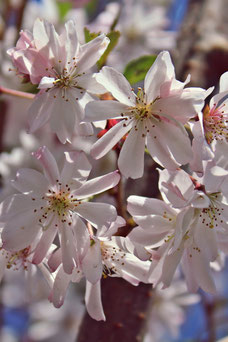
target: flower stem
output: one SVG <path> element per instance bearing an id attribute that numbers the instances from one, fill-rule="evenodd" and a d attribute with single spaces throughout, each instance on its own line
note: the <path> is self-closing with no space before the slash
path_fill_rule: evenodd
<path id="1" fill-rule="evenodd" d="M 31 99 L 31 100 L 34 99 L 35 95 L 30 93 L 20 91 L 7 88 L 0 86 L 0 94 L 5 94 L 13 96 L 22 98 Z"/>

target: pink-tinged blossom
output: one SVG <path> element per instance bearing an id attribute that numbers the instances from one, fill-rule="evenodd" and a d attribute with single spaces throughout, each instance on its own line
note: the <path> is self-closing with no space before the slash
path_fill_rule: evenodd
<path id="1" fill-rule="evenodd" d="M 228 119 L 228 72 L 226 72 L 220 77 L 219 88 L 219 93 L 212 97 L 209 104 L 204 108 L 203 114 L 200 118 L 203 125 L 205 135 L 206 139 L 209 144 L 214 140 L 228 140 L 228 123 L 227 125 Z"/>
<path id="2" fill-rule="evenodd" d="M 130 196 L 128 200 L 128 211 L 132 214 L 133 218 L 139 226 L 130 233 L 128 237 L 135 246 L 136 252 L 141 254 L 142 247 L 151 254 L 152 261 L 150 270 L 149 281 L 156 285 L 161 283 L 164 288 L 170 286 L 175 271 L 181 262 L 186 281 L 189 290 L 196 291 L 200 287 L 204 290 L 212 293 L 216 291 L 213 279 L 210 270 L 210 266 L 218 257 L 221 251 L 227 252 L 226 243 L 221 244 L 222 238 L 227 237 L 228 219 L 228 209 L 227 198 L 223 195 L 221 187 L 222 183 L 217 176 L 217 182 L 211 183 L 211 176 L 207 176 L 211 170 L 209 162 L 205 168 L 204 177 L 201 179 L 194 174 L 194 178 L 182 170 L 174 171 L 164 170 L 160 172 L 159 187 L 165 203 L 161 204 L 159 200 L 146 198 L 135 196 Z"/>
<path id="3" fill-rule="evenodd" d="M 181 218 L 182 223 L 180 229 L 176 229 L 170 233 L 170 238 L 157 250 L 159 262 L 152 267 L 152 273 L 150 280 L 155 280 L 155 275 L 160 267 L 159 281 L 163 283 L 164 287 L 169 286 L 173 273 L 181 260 L 187 284 L 190 290 L 195 291 L 200 287 L 207 292 L 215 292 L 215 287 L 213 279 L 210 272 L 210 263 L 217 259 L 222 248 L 219 243 L 218 238 L 220 233 L 227 235 L 228 221 L 228 210 L 227 199 L 223 194 L 221 186 L 221 182 L 217 181 L 212 184 L 208 175 L 211 171 L 210 166 L 209 162 L 205 168 L 204 177 L 200 178 L 195 175 L 191 177 L 182 170 L 171 172 L 166 170 L 160 171 L 159 187 L 164 199 L 172 206 L 182 210 L 177 216 L 177 220 Z"/>
<path id="4" fill-rule="evenodd" d="M 100 282 L 101 278 L 109 276 L 114 277 L 121 277 L 134 285 L 138 285 L 140 281 L 147 282 L 147 278 L 150 262 L 140 260 L 129 251 L 130 243 L 126 238 L 117 236 L 112 236 L 120 226 L 126 225 L 124 219 L 118 216 L 116 221 L 111 223 L 109 227 L 105 226 L 98 228 L 96 236 L 91 229 L 83 231 L 84 237 L 83 236 L 84 246 L 81 255 L 81 261 L 73 271 L 72 275 L 66 275 L 61 264 L 61 253 L 55 251 L 49 262 L 50 268 L 57 273 L 54 283 L 53 290 L 49 298 L 53 302 L 54 306 L 58 307 L 62 305 L 64 300 L 66 291 L 70 281 L 74 282 L 78 281 L 84 276 L 86 279 L 86 288 L 85 301 L 87 310 L 91 317 L 97 320 L 105 320 L 105 315 L 103 309 L 101 298 L 101 293 Z"/>
<path id="5" fill-rule="evenodd" d="M 113 127 L 92 146 L 91 155 L 95 158 L 100 158 L 106 154 L 123 136 L 128 135 L 122 147 L 118 161 L 118 166 L 122 174 L 127 177 L 136 178 L 142 177 L 144 168 L 144 151 L 146 146 L 153 159 L 161 165 L 169 169 L 174 170 L 180 165 L 188 163 L 192 158 L 192 152 L 190 140 L 184 126 L 188 120 L 196 115 L 202 108 L 204 103 L 205 91 L 199 88 L 188 88 L 184 89 L 185 84 L 189 81 L 189 78 L 183 83 L 176 80 L 175 75 L 174 68 L 168 52 L 161 52 L 145 77 L 144 89 L 139 89 L 137 95 L 133 92 L 130 85 L 123 75 L 112 68 L 108 67 L 104 67 L 100 73 L 96 76 L 97 81 L 101 83 L 118 101 L 97 101 L 88 103 L 86 107 L 85 121 L 89 122 L 94 121 L 115 118 L 121 121 Z"/>
<path id="6" fill-rule="evenodd" d="M 80 243 L 80 231 L 87 228 L 83 220 L 87 221 L 96 228 L 105 225 L 115 220 L 117 215 L 115 207 L 107 203 L 89 202 L 91 196 L 105 191 L 115 186 L 119 181 L 120 176 L 116 171 L 87 181 L 91 167 L 84 153 L 82 152 L 65 152 L 65 161 L 62 170 L 60 171 L 53 156 L 45 146 L 39 149 L 34 154 L 35 158 L 40 162 L 43 168 L 43 174 L 37 171 L 30 169 L 22 169 L 18 171 L 16 179 L 11 183 L 20 193 L 7 197 L 1 204 L 0 211 L 0 221 L 4 223 L 2 235 L 3 247 L 8 250 L 13 251 L 23 249 L 30 245 L 42 231 L 42 235 L 35 249 L 33 257 L 33 263 L 38 264 L 42 261 L 57 233 L 59 234 L 62 253 L 63 266 L 66 273 L 71 273 L 77 262 L 77 244 Z"/>
<path id="7" fill-rule="evenodd" d="M 29 110 L 29 132 L 32 133 L 44 125 L 49 121 L 52 131 L 56 133 L 61 142 L 71 141 L 74 131 L 79 134 L 83 134 L 82 129 L 80 124 L 83 118 L 85 104 L 93 99 L 92 94 L 104 92 L 103 87 L 96 82 L 94 74 L 86 72 L 96 63 L 107 47 L 109 43 L 109 39 L 103 34 L 86 44 L 80 44 L 78 40 L 76 29 L 73 21 L 68 21 L 65 25 L 63 32 L 59 35 L 55 30 L 53 25 L 44 20 L 38 19 L 34 22 L 33 33 L 26 31 L 22 31 L 16 46 L 8 51 L 19 74 L 29 78 L 33 84 L 38 84 L 39 92 Z"/>
<path id="8" fill-rule="evenodd" d="M 56 247 L 56 245 L 50 245 L 47 254 L 47 258 L 37 265 L 34 265 L 32 261 L 35 249 L 38 242 L 38 238 L 36 238 L 31 244 L 24 248 L 19 250 L 11 251 L 5 250 L 1 245 L 0 250 L 0 282 L 4 275 L 7 270 L 20 271 L 24 271 L 26 276 L 28 280 L 35 275 L 35 270 L 38 269 L 40 270 L 45 278 L 50 289 L 53 287 L 54 279 L 51 273 L 48 269 L 47 264 L 47 259 L 51 254 Z"/>
<path id="9" fill-rule="evenodd" d="M 225 144 L 228 140 L 228 72 L 225 72 L 220 78 L 219 87 L 219 91 L 210 101 L 204 108 L 203 112 L 199 112 L 199 121 L 192 124 L 192 131 L 194 136 L 193 143 L 193 149 L 194 157 L 190 164 L 193 171 L 197 172 L 202 174 L 203 170 L 203 160 L 210 160 L 214 158 L 214 146 L 216 145 L 216 141 Z M 206 93 L 208 97 L 213 90 L 213 88 L 209 88 Z"/>

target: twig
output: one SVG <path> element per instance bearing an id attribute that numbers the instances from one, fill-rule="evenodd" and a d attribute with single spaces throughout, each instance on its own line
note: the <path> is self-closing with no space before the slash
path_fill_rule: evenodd
<path id="1" fill-rule="evenodd" d="M 32 99 L 31 100 L 35 98 L 35 95 L 30 93 L 20 91 L 7 88 L 0 86 L 0 94 L 5 94 L 10 95 L 16 97 L 24 98 L 28 99 Z"/>

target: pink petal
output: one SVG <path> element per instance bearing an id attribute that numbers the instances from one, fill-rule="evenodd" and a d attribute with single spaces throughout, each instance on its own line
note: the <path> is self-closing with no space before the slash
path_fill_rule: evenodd
<path id="1" fill-rule="evenodd" d="M 41 263 L 44 258 L 45 258 L 50 247 L 56 235 L 57 231 L 53 221 L 53 223 L 48 227 L 48 229 L 44 231 L 43 232 L 42 236 L 37 245 L 35 249 L 32 261 L 32 263 L 37 264 Z"/>
<path id="2" fill-rule="evenodd" d="M 103 176 L 97 177 L 90 180 L 86 182 L 79 188 L 75 191 L 73 193 L 76 198 L 79 199 L 87 198 L 96 194 L 98 194 L 106 191 L 112 188 L 118 184 L 120 179 L 120 175 L 119 175 L 118 171 L 114 171 Z"/>
<path id="3" fill-rule="evenodd" d="M 117 213 L 115 207 L 111 205 L 106 203 L 88 202 L 83 202 L 75 208 L 75 212 L 92 224 L 96 228 L 100 227 L 104 225 L 110 224 L 110 222 L 115 221 L 117 217 Z"/>
<path id="4" fill-rule="evenodd" d="M 98 241 L 92 241 L 92 242 L 85 255 L 83 259 L 81 264 L 82 266 L 82 270 L 86 278 L 90 283 L 95 284 L 101 279 L 103 269 L 101 251 L 100 242 Z"/>
<path id="5" fill-rule="evenodd" d="M 120 103 L 116 101 L 109 100 L 107 101 L 92 101 L 87 104 L 85 110 L 85 116 L 84 121 L 92 122 L 101 120 L 105 120 L 115 118 L 121 118 L 122 120 L 121 113 L 129 112 L 129 108 L 127 105 Z"/>
<path id="6" fill-rule="evenodd" d="M 164 82 L 170 82 L 175 76 L 174 68 L 169 54 L 167 51 L 162 51 L 157 57 L 155 61 L 147 73 L 146 77 L 145 78 L 144 86 L 147 99 L 147 103 L 151 103 L 154 100 L 161 95 L 160 91 L 162 84 L 164 87 Z"/>
<path id="7" fill-rule="evenodd" d="M 78 73 L 82 73 L 87 70 L 94 66 L 106 49 L 110 41 L 108 37 L 107 37 L 103 34 L 101 34 L 101 35 L 92 40 L 88 43 L 85 44 L 80 47 L 80 50 L 79 59 L 77 63 L 77 67 Z"/>
<path id="8" fill-rule="evenodd" d="M 54 100 L 53 95 L 50 91 L 42 94 L 38 94 L 30 107 L 28 111 L 28 115 L 29 133 L 33 133 L 46 124 L 49 120 L 50 119 L 54 104 Z"/>
<path id="9" fill-rule="evenodd" d="M 60 230 L 60 242 L 62 254 L 62 260 L 64 272 L 68 274 L 72 274 L 72 272 L 75 266 L 74 260 L 75 252 L 73 241 L 73 235 L 72 231 L 69 226 L 65 223 L 62 224 L 59 222 L 58 226 Z"/>
<path id="10" fill-rule="evenodd" d="M 106 320 L 103 309 L 102 304 L 101 297 L 101 293 L 100 282 L 98 282 L 95 284 L 94 285 L 87 281 L 86 284 L 86 292 L 85 297 L 86 307 L 89 314 L 92 318 L 98 321 L 102 320 L 104 321 Z"/>
<path id="11" fill-rule="evenodd" d="M 17 251 L 27 247 L 34 241 L 40 230 L 40 228 L 38 225 L 38 219 L 36 215 L 35 215 L 33 211 L 26 211 L 21 215 L 17 215 L 16 218 L 12 219 L 5 224 L 2 234 L 3 248 L 10 250 Z"/>
<path id="12" fill-rule="evenodd" d="M 144 168 L 144 161 L 145 141 L 145 137 L 143 134 L 143 128 L 140 124 L 137 128 L 137 132 L 133 126 L 130 132 L 123 145 L 121 149 L 120 154 L 118 161 L 118 165 L 121 173 L 127 178 L 130 177 L 134 179 L 139 178 L 143 176 Z"/>
<path id="13" fill-rule="evenodd" d="M 16 177 L 14 181 L 12 181 L 12 185 L 19 191 L 22 192 L 29 192 L 35 196 L 35 197 L 39 196 L 43 196 L 46 191 L 47 191 L 48 185 L 47 179 L 44 176 L 44 175 L 37 171 L 32 169 L 19 169 L 17 172 Z"/>
<path id="14" fill-rule="evenodd" d="M 74 151 L 70 152 L 65 152 L 65 160 L 63 168 L 60 176 L 62 184 L 68 184 L 70 187 L 73 186 L 73 189 L 76 185 L 78 188 L 80 183 L 77 182 L 82 182 L 86 180 L 91 170 L 91 165 L 88 160 L 84 152 Z"/>
<path id="15" fill-rule="evenodd" d="M 121 103 L 131 107 L 134 107 L 136 103 L 136 97 L 133 91 L 132 90 L 131 86 L 122 73 L 119 72 L 113 68 L 104 66 L 100 72 L 96 77 L 98 82 L 100 82 L 106 89 L 109 92 Z"/>
<path id="16" fill-rule="evenodd" d="M 43 167 L 44 173 L 47 178 L 51 184 L 51 185 L 55 185 L 56 183 L 60 178 L 58 167 L 58 166 L 55 159 L 51 153 L 46 146 L 42 146 L 44 147 L 40 147 L 33 155 L 37 158 L 36 159 L 40 161 L 40 162 Z"/>
<path id="17" fill-rule="evenodd" d="M 54 282 L 52 295 L 51 297 L 53 304 L 56 308 L 60 308 L 63 305 L 67 289 L 71 279 L 71 276 L 65 273 L 62 266 L 61 266 L 57 273 L 56 277 Z"/>
<path id="18" fill-rule="evenodd" d="M 131 128 L 133 124 L 133 121 L 129 121 L 127 125 L 124 120 L 122 120 L 114 126 L 109 130 L 92 146 L 91 151 L 91 156 L 97 159 L 101 158 L 102 157 L 114 147 L 119 141 Z"/>
<path id="19" fill-rule="evenodd" d="M 7 197 L 0 205 L 0 218 L 1 222 L 8 221 L 19 216 L 24 217 L 25 213 L 29 212 L 33 214 L 34 210 L 38 208 L 44 204 L 44 200 L 36 200 L 38 199 L 32 200 L 32 199 L 29 195 L 19 194 L 15 194 L 15 195 Z"/>

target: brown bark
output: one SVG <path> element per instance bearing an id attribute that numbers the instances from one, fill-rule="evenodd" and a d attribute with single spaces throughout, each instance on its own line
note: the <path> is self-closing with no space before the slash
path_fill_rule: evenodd
<path id="1" fill-rule="evenodd" d="M 227 71 L 228 49 L 228 0 L 192 0 L 190 2 L 188 12 L 181 28 L 177 44 L 177 48 L 174 55 L 177 78 L 184 80 L 188 74 L 191 74 L 191 85 L 207 88 L 217 84 L 221 74 Z"/>
<path id="2" fill-rule="evenodd" d="M 102 280 L 102 299 L 104 310 L 106 317 L 106 322 L 98 322 L 94 320 L 86 313 L 77 338 L 77 342 L 123 342 L 138 342 L 143 341 L 143 329 L 145 325 L 146 317 L 149 306 L 151 294 L 152 286 L 147 284 L 141 284 L 136 287 L 120 278 L 108 278 Z"/>

